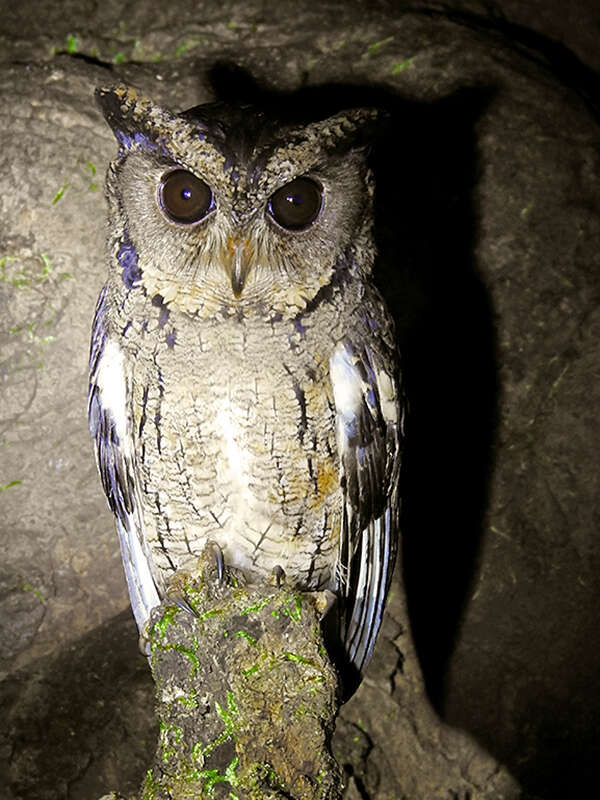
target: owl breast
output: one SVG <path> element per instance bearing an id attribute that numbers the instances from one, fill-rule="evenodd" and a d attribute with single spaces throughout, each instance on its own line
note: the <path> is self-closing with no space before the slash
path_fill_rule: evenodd
<path id="1" fill-rule="evenodd" d="M 210 540 L 222 548 L 226 563 L 250 573 L 265 575 L 278 566 L 297 584 L 311 589 L 334 585 L 342 503 L 335 436 L 334 409 L 328 374 L 329 353 L 314 346 L 304 346 L 304 332 L 279 330 L 270 325 L 232 320 L 198 326 L 198 321 L 178 325 L 176 346 L 165 346 L 162 337 L 139 353 L 135 361 L 132 385 L 145 536 L 163 583 L 171 572 L 196 559 Z"/>

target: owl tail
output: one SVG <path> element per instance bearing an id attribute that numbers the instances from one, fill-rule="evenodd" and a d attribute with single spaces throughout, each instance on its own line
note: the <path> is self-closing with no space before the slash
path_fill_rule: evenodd
<path id="1" fill-rule="evenodd" d="M 358 688 L 372 656 L 375 643 L 382 623 L 386 599 L 395 563 L 397 537 L 392 510 L 388 507 L 381 516 L 370 523 L 361 535 L 359 546 L 351 562 L 346 587 L 342 587 L 342 598 L 338 616 L 338 646 L 330 649 L 331 656 L 341 673 L 343 699 L 344 703 Z M 325 636 L 329 633 L 326 625 Z"/>
<path id="2" fill-rule="evenodd" d="M 152 609 L 160 604 L 160 597 L 150 567 L 149 559 L 143 551 L 142 546 L 136 532 L 136 528 L 130 519 L 126 518 L 125 520 L 117 519 L 117 524 L 123 564 L 127 582 L 132 610 L 140 633 L 149 617 Z"/>

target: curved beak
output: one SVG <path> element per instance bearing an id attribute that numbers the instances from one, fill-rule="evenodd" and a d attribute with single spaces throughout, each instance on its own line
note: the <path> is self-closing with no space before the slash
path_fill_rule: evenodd
<path id="1" fill-rule="evenodd" d="M 235 236 L 229 236 L 227 242 L 227 255 L 226 262 L 229 276 L 234 296 L 238 299 L 242 294 L 250 268 L 250 260 L 252 253 L 249 239 L 241 239 Z"/>

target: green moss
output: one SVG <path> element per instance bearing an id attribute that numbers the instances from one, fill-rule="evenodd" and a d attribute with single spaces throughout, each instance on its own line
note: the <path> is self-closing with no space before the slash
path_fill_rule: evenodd
<path id="1" fill-rule="evenodd" d="M 180 727 L 173 724 L 168 724 L 160 721 L 159 725 L 161 741 L 161 748 L 160 752 L 162 761 L 166 764 L 177 759 L 179 751 L 179 746 L 183 738 L 183 731 Z"/>
<path id="2" fill-rule="evenodd" d="M 184 55 L 188 51 L 197 47 L 200 42 L 198 37 L 193 37 L 178 45 L 175 51 L 175 57 L 179 58 Z"/>
<path id="3" fill-rule="evenodd" d="M 51 270 L 51 265 L 50 260 L 46 254 L 42 253 L 41 252 L 40 257 L 44 266 L 42 272 L 42 278 L 46 277 L 50 274 Z"/>
<path id="4" fill-rule="evenodd" d="M 172 733 L 176 744 L 182 740 L 183 736 L 183 731 L 180 727 L 170 723 L 164 723 L 162 720 L 159 724 L 159 729 L 167 735 Z"/>
<path id="5" fill-rule="evenodd" d="M 374 54 L 379 50 L 385 45 L 393 41 L 394 36 L 390 36 L 384 39 L 373 43 L 368 46 L 367 50 L 369 54 Z"/>
<path id="6" fill-rule="evenodd" d="M 97 172 L 96 167 L 91 161 L 86 161 L 86 167 L 90 172 L 93 178 L 95 177 Z M 91 182 L 88 187 L 91 192 L 97 190 L 98 186 L 95 182 Z"/>
<path id="7" fill-rule="evenodd" d="M 288 602 L 288 603 L 279 609 L 275 609 L 270 613 L 274 618 L 279 619 L 283 616 L 287 616 L 297 623 L 302 619 L 302 601 L 300 595 L 294 594 Z"/>
<path id="8" fill-rule="evenodd" d="M 14 486 L 23 484 L 21 480 L 14 480 L 2 486 L 0 486 L 0 492 L 3 492 Z"/>
<path id="9" fill-rule="evenodd" d="M 271 601 L 271 597 L 265 597 L 253 604 L 241 610 L 241 615 L 246 615 L 259 612 L 267 606 Z"/>
<path id="10" fill-rule="evenodd" d="M 165 636 L 168 628 L 175 620 L 175 618 L 179 610 L 177 606 L 167 606 L 165 609 L 160 619 L 152 627 L 150 634 L 152 638 L 155 638 L 157 633 L 161 641 Z M 153 642 L 154 646 L 158 646 L 156 642 Z"/>
<path id="11" fill-rule="evenodd" d="M 360 718 L 356 721 L 356 727 L 357 727 L 364 733 L 368 735 L 367 729 L 366 727 Z"/>
<path id="12" fill-rule="evenodd" d="M 67 183 L 63 183 L 62 185 L 55 195 L 52 201 L 52 205 L 56 205 L 62 197 L 63 197 L 68 185 Z"/>
<path id="13" fill-rule="evenodd" d="M 185 596 L 188 603 L 199 620 L 204 620 L 224 614 L 224 609 L 216 607 L 205 611 L 202 610 L 206 603 L 206 598 L 203 592 L 191 585 L 185 585 Z"/>
<path id="14" fill-rule="evenodd" d="M 200 667 L 200 663 L 196 651 L 181 644 L 174 644 L 172 645 L 168 645 L 163 649 L 168 650 L 174 650 L 185 656 L 192 664 L 192 669 L 190 673 L 190 679 Z"/>
<path id="15" fill-rule="evenodd" d="M 534 206 L 534 202 L 532 199 L 525 207 L 521 209 L 520 215 L 522 219 L 524 219 L 529 215 L 532 210 Z"/>
<path id="16" fill-rule="evenodd" d="M 237 772 L 237 767 L 240 760 L 236 756 L 222 775 L 217 769 L 198 771 L 196 774 L 195 779 L 203 781 L 203 796 L 213 799 L 215 786 L 220 783 L 229 783 L 232 787 L 236 787 L 238 783 Z M 230 795 L 230 797 L 235 797 L 235 795 Z"/>
<path id="17" fill-rule="evenodd" d="M 223 709 L 218 702 L 214 703 L 218 714 L 224 723 L 228 732 L 232 735 L 235 725 L 235 717 L 240 713 L 235 702 L 234 696 L 232 691 L 228 691 L 226 696 L 227 702 L 227 708 Z"/>
<path id="18" fill-rule="evenodd" d="M 405 60 L 397 63 L 393 66 L 392 71 L 392 75 L 398 74 L 412 67 L 415 57 L 410 58 Z"/>
<path id="19" fill-rule="evenodd" d="M 157 791 L 160 787 L 159 782 L 155 778 L 152 769 L 149 769 L 145 776 L 142 788 L 142 796 L 141 800 L 154 800 Z"/>
<path id="20" fill-rule="evenodd" d="M 239 713 L 232 691 L 227 691 L 227 707 L 223 708 L 218 702 L 215 702 L 215 708 L 224 725 L 224 731 L 214 741 L 207 744 L 202 751 L 202 755 L 206 756 L 226 741 L 230 739 L 236 740 L 235 732 L 237 727 L 237 717 Z"/>
<path id="21" fill-rule="evenodd" d="M 47 599 L 43 593 L 38 589 L 37 589 L 30 584 L 26 582 L 22 584 L 22 590 L 30 592 L 39 599 L 43 604 L 47 603 Z M 0 491 L 2 490 L 0 487 Z"/>
<path id="22" fill-rule="evenodd" d="M 236 637 L 245 639 L 250 645 L 255 646 L 257 645 L 257 640 L 245 631 L 241 630 L 235 633 Z"/>
<path id="23" fill-rule="evenodd" d="M 157 669 L 160 711 L 163 721 L 154 772 L 159 784 L 155 799 L 151 794 L 155 779 L 151 773 L 146 782 L 149 788 L 143 800 L 157 800 L 169 796 L 200 800 L 221 797 L 236 800 L 241 796 L 254 799 L 278 796 L 278 791 L 289 778 L 286 769 L 275 769 L 255 753 L 245 760 L 247 738 L 267 736 L 271 728 L 278 731 L 285 723 L 280 706 L 281 679 L 291 679 L 293 687 L 303 694 L 289 711 L 297 717 L 292 724 L 300 726 L 318 724 L 321 718 L 319 709 L 323 692 L 323 665 L 313 646 L 303 647 L 303 635 L 296 630 L 296 624 L 310 611 L 310 629 L 319 632 L 310 600 L 305 605 L 303 596 L 289 589 L 258 598 L 245 588 L 234 589 L 229 598 L 216 600 L 204 587 L 201 569 L 195 589 L 184 581 L 181 586 L 191 607 L 201 609 L 203 613 L 193 617 L 174 606 L 163 608 L 153 615 L 150 635 L 153 651 L 153 668 Z M 206 641 L 208 650 L 218 642 L 243 663 L 234 664 L 234 673 L 220 691 L 212 689 L 205 708 L 199 698 L 205 690 L 198 687 L 200 669 L 204 673 L 206 657 L 201 643 Z M 180 673 L 182 664 L 173 665 L 177 679 L 178 691 L 167 675 L 165 685 L 164 670 L 170 675 L 172 663 L 162 655 L 169 650 L 179 651 L 192 662 L 192 675 L 198 662 L 198 671 L 191 684 Z M 266 622 L 274 635 L 262 637 L 250 625 Z M 264 695 L 268 696 L 272 686 L 275 692 L 273 702 L 263 709 Z M 269 719 L 262 724 L 256 716 L 255 697 L 260 699 L 258 713 Z M 277 639 L 279 633 L 286 637 L 288 651 L 283 650 Z M 275 609 L 282 623 L 269 623 L 271 612 Z M 239 618 L 241 614 L 248 615 L 261 614 L 261 620 Z M 324 762 L 320 756 L 315 776 Z M 222 641 L 224 634 L 229 634 L 229 644 Z M 183 660 L 183 673 L 188 665 Z M 223 615 L 216 620 L 207 618 Z"/>
<path id="24" fill-rule="evenodd" d="M 297 654 L 290 652 L 285 652 L 284 655 L 287 660 L 296 663 L 307 665 L 317 669 L 317 665 L 311 660 L 303 657 Z"/>
<path id="25" fill-rule="evenodd" d="M 300 622 L 302 615 L 302 601 L 300 595 L 294 595 L 286 607 L 283 608 L 282 613 L 288 616 L 296 622 Z"/>
<path id="26" fill-rule="evenodd" d="M 14 335 L 22 332 L 26 332 L 28 342 L 37 342 L 43 346 L 56 340 L 53 335 L 49 335 L 41 337 L 37 335 L 37 327 L 45 327 L 52 323 L 48 321 L 39 325 L 35 322 L 30 323 L 9 329 L 9 334 Z M 24 283 L 21 285 L 29 285 L 28 283 Z"/>
<path id="27" fill-rule="evenodd" d="M 198 707 L 197 694 L 194 690 L 194 692 L 188 696 L 181 696 L 177 697 L 177 702 L 184 706 L 185 708 L 190 709 L 194 709 Z"/>

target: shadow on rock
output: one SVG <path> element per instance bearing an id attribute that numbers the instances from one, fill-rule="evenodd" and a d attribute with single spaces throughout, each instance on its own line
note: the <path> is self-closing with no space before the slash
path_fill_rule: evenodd
<path id="1" fill-rule="evenodd" d="M 3 731 L 8 740 L 1 749 L 7 755 L 5 765 L 0 769 L 8 796 L 24 800 L 56 800 L 68 797 L 98 797 L 115 788 L 125 795 L 137 791 L 155 750 L 156 735 L 154 716 L 153 684 L 147 661 L 137 650 L 137 632 L 130 611 L 125 611 L 75 642 L 59 656 L 38 661 L 11 677 L 6 683 L 2 699 Z"/>

